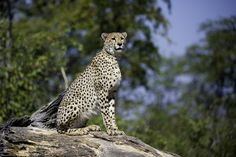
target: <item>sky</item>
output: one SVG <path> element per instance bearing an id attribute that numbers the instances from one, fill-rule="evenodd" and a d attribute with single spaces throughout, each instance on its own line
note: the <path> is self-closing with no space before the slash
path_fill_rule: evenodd
<path id="1" fill-rule="evenodd" d="M 184 55 L 186 47 L 190 46 L 191 44 L 199 42 L 204 36 L 203 32 L 199 32 L 199 25 L 207 20 L 215 20 L 221 17 L 228 17 L 236 14 L 236 0 L 171 0 L 172 4 L 171 13 L 168 12 L 165 5 L 162 7 L 165 15 L 170 23 L 170 27 L 168 32 L 168 36 L 171 40 L 171 42 L 161 37 L 157 39 L 160 51 L 160 54 L 167 57 Z"/>

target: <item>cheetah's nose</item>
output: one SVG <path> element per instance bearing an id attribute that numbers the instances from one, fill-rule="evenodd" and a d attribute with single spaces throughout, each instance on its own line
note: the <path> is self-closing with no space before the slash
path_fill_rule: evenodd
<path id="1" fill-rule="evenodd" d="M 122 43 L 118 43 L 118 46 L 122 46 Z"/>

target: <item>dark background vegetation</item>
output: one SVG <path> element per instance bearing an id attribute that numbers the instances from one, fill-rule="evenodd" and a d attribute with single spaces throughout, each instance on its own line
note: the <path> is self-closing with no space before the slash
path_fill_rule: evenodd
<path id="1" fill-rule="evenodd" d="M 70 0 L 66 1 L 58 0 L 34 0 L 1 0 L 0 5 L 0 119 L 1 124 L 11 118 L 30 114 L 51 100 L 65 88 L 63 79 L 60 69 L 64 67 L 69 81 L 75 78 L 77 73 L 82 71 L 96 53 L 103 46 L 100 37 L 101 32 L 124 31 L 128 33 L 127 49 L 120 61 L 123 77 L 122 85 L 119 91 L 118 116 L 118 125 L 129 135 L 136 136 L 152 146 L 177 153 L 183 156 L 207 156 L 222 156 L 233 157 L 236 153 L 236 41 L 236 16 L 216 19 L 204 22 L 199 28 L 205 34 L 205 38 L 201 42 L 190 45 L 184 56 L 179 57 L 165 58 L 159 55 L 158 44 L 153 36 L 160 35 L 157 31 L 162 30 L 161 35 L 165 36 L 169 26 L 168 21 L 164 15 L 158 1 L 154 0 L 110 0 L 106 1 L 88 0 Z M 166 5 L 161 7 L 166 7 L 171 10 L 171 0 L 162 0 Z M 96 123 L 102 123 L 99 116 L 92 121 Z"/>

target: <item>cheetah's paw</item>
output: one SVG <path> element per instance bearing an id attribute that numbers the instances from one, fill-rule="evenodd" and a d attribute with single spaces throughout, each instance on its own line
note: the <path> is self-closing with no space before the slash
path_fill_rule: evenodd
<path id="1" fill-rule="evenodd" d="M 108 130 L 107 131 L 108 135 L 112 136 L 121 135 L 125 135 L 125 133 L 124 132 L 117 129 L 110 129 Z"/>
<path id="2" fill-rule="evenodd" d="M 100 126 L 96 125 L 91 125 L 87 127 L 89 130 L 90 131 L 101 131 L 101 130 Z"/>
<path id="3" fill-rule="evenodd" d="M 79 134 L 79 136 L 83 135 L 87 135 L 89 133 L 89 129 L 85 128 L 79 128 L 77 129 L 70 129 L 65 133 L 68 135 L 74 136 L 78 136 Z"/>

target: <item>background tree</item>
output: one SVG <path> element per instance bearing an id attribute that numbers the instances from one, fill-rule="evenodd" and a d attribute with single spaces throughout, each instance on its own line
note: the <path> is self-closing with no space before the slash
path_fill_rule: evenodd
<path id="1" fill-rule="evenodd" d="M 195 99 L 195 101 L 189 102 L 193 108 L 193 106 L 198 109 L 195 113 L 194 119 L 201 121 L 206 124 L 199 129 L 199 131 L 203 131 L 201 136 L 199 136 L 198 141 L 208 154 L 214 156 L 234 156 L 236 143 L 235 141 L 236 135 L 235 125 L 233 123 L 236 117 L 236 77 L 236 36 L 236 17 L 234 16 L 228 18 L 224 18 L 214 21 L 209 21 L 201 25 L 200 30 L 205 31 L 206 35 L 205 39 L 201 45 L 194 45 L 189 48 L 186 55 L 189 66 L 189 69 L 196 77 L 191 85 L 191 91 L 189 88 L 190 93 Z"/>
<path id="2" fill-rule="evenodd" d="M 223 18 L 213 21 L 207 21 L 200 26 L 200 30 L 205 32 L 205 38 L 199 44 L 195 44 L 189 47 L 185 56 L 177 58 L 166 59 L 162 59 L 159 75 L 157 82 L 157 86 L 164 86 L 164 91 L 161 87 L 157 92 L 157 97 L 161 92 L 162 99 L 149 107 L 135 120 L 130 121 L 129 126 L 131 134 L 140 138 L 154 146 L 163 149 L 175 152 L 183 156 L 234 156 L 236 143 L 236 129 L 234 124 L 236 116 L 236 95 L 235 91 L 236 63 L 236 35 L 236 16 L 227 18 Z M 167 95 L 171 101 L 167 102 L 163 101 Z M 170 99 L 174 96 L 174 99 Z"/>
<path id="3" fill-rule="evenodd" d="M 118 1 L 97 1 L 93 0 L 85 1 L 81 0 L 65 1 L 54 0 L 52 1 L 43 0 L 39 1 L 33 1 L 20 0 L 16 1 L 10 0 L 3 0 L 0 4 L 3 9 L 1 13 L 1 41 L 0 66 L 1 70 L 0 77 L 1 82 L 0 103 L 2 109 L 0 113 L 0 122 L 4 121 L 12 117 L 18 116 L 30 113 L 63 90 L 63 82 L 59 67 L 65 67 L 69 80 L 73 79 L 77 73 L 81 71 L 102 45 L 100 38 L 101 32 L 122 31 L 127 31 L 129 38 L 127 45 L 127 53 L 125 53 L 121 62 L 124 79 L 129 80 L 129 85 L 133 85 L 146 84 L 146 77 L 136 77 L 139 76 L 145 76 L 147 69 L 157 70 L 158 66 L 157 61 L 160 57 L 158 53 L 158 49 L 156 45 L 153 41 L 153 36 L 157 35 L 157 30 L 161 27 L 167 29 L 168 23 L 163 15 L 158 1 L 153 0 L 135 1 L 128 1 L 124 0 Z M 5 46 L 9 39 L 13 41 L 10 47 Z M 168 7 L 170 10 L 170 0 L 164 0 Z M 9 31 L 13 34 L 9 37 Z M 142 68 L 144 64 L 148 68 Z"/>

